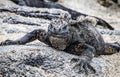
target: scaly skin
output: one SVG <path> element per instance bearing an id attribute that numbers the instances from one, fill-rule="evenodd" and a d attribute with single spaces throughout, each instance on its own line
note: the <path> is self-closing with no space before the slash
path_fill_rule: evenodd
<path id="1" fill-rule="evenodd" d="M 96 29 L 95 27 L 97 23 L 97 20 L 94 18 L 87 16 L 89 17 L 79 17 L 78 16 L 77 21 L 71 20 L 57 19 L 53 19 L 49 26 L 48 27 L 48 31 L 46 32 L 45 30 L 39 29 L 33 31 L 27 34 L 23 37 L 17 40 L 7 40 L 3 42 L 0 43 L 0 46 L 5 45 L 9 45 L 24 44 L 28 43 L 37 39 L 42 42 L 49 45 L 50 46 L 59 50 L 65 51 L 65 52 L 76 55 L 80 56 L 80 60 L 79 61 L 75 67 L 76 68 L 80 70 L 77 72 L 83 73 L 83 72 L 87 74 L 91 73 L 95 73 L 96 72 L 94 68 L 89 64 L 94 56 L 102 55 L 111 54 L 118 52 L 120 49 L 120 45 L 117 43 L 105 43 L 101 35 Z M 110 49 L 110 53 L 109 51 Z"/>

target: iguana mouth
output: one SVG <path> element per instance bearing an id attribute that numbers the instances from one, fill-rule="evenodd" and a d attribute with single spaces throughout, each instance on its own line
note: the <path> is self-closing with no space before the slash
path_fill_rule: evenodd
<path id="1" fill-rule="evenodd" d="M 69 33 L 57 34 L 52 33 L 52 34 L 49 35 L 56 38 L 64 38 L 62 39 L 68 38 L 69 35 L 67 34 Z"/>

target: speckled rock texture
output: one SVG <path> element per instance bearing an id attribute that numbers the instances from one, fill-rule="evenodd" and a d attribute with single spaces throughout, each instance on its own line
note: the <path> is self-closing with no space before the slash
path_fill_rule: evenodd
<path id="1" fill-rule="evenodd" d="M 0 46 L 0 77 L 119 77 L 120 75 L 120 53 L 118 53 L 111 55 L 103 55 L 96 57 L 92 60 L 91 64 L 96 70 L 96 74 L 93 74 L 87 75 L 83 73 L 78 73 L 79 68 L 78 70 L 74 70 L 73 68 L 77 62 L 78 61 L 71 61 L 75 58 L 79 58 L 80 57 L 71 54 L 65 53 L 65 52 L 54 49 L 43 43 L 36 40 L 36 41 L 29 43 L 25 45 L 18 45 L 4 46 Z M 47 30 L 47 27 L 50 22 L 50 20 L 37 17 L 35 17 L 21 16 L 21 15 L 9 12 L 0 12 L 0 42 L 5 40 L 8 39 L 15 39 L 22 36 L 31 31 L 39 28 Z M 102 6 L 96 1 L 98 0 L 59 0 L 58 3 L 69 8 L 76 10 L 76 11 L 90 15 L 99 17 L 105 20 L 113 26 L 116 30 L 120 30 L 120 8 L 114 5 L 113 5 L 108 8 Z M 47 11 L 50 13 L 61 13 L 63 16 L 68 13 L 64 11 L 59 9 L 47 9 L 23 6 L 21 6 L 17 5 L 9 0 L 0 0 L 0 9 L 5 8 L 14 9 L 19 8 L 19 10 L 32 11 Z M 103 35 L 104 40 L 107 42 L 116 42 L 116 41 L 120 43 L 120 36 L 112 35 Z M 48 17 L 53 15 L 49 14 L 48 16 Z M 61 15 L 55 15 L 58 17 Z M 44 14 L 46 13 L 40 12 Z"/>

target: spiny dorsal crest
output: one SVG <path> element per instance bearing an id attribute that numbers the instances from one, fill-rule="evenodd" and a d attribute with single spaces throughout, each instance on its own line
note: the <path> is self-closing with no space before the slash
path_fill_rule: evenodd
<path id="1" fill-rule="evenodd" d="M 63 26 L 68 24 L 69 23 L 65 20 L 61 19 L 52 19 L 52 22 L 51 23 L 54 27 L 59 28 Z"/>
<path id="2" fill-rule="evenodd" d="M 86 23 L 91 23 L 94 27 L 96 25 L 98 21 L 95 17 L 89 16 L 80 16 L 77 18 L 77 22 Z"/>

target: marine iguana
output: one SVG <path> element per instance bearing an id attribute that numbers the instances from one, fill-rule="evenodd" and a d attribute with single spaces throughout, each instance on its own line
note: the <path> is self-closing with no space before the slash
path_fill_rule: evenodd
<path id="1" fill-rule="evenodd" d="M 115 53 L 120 51 L 120 47 L 119 43 L 105 43 L 100 33 L 96 30 L 95 26 L 97 23 L 97 22 L 95 18 L 86 17 L 86 16 L 84 17 L 79 17 L 78 16 L 77 21 L 64 19 L 53 19 L 49 25 L 48 27 L 48 31 L 46 31 L 42 29 L 38 29 L 31 32 L 27 34 L 21 38 L 16 40 L 7 40 L 0 43 L 0 46 L 11 45 L 22 45 L 33 41 L 37 39 L 42 42 L 52 47 L 53 48 L 64 51 L 68 53 L 73 54 L 81 57 L 78 63 L 75 67 L 76 69 L 76 66 L 79 70 L 79 72 L 83 72 L 87 74 L 91 73 L 95 73 L 96 72 L 94 68 L 90 65 L 90 63 L 93 57 L 100 55 L 107 55 Z"/>

